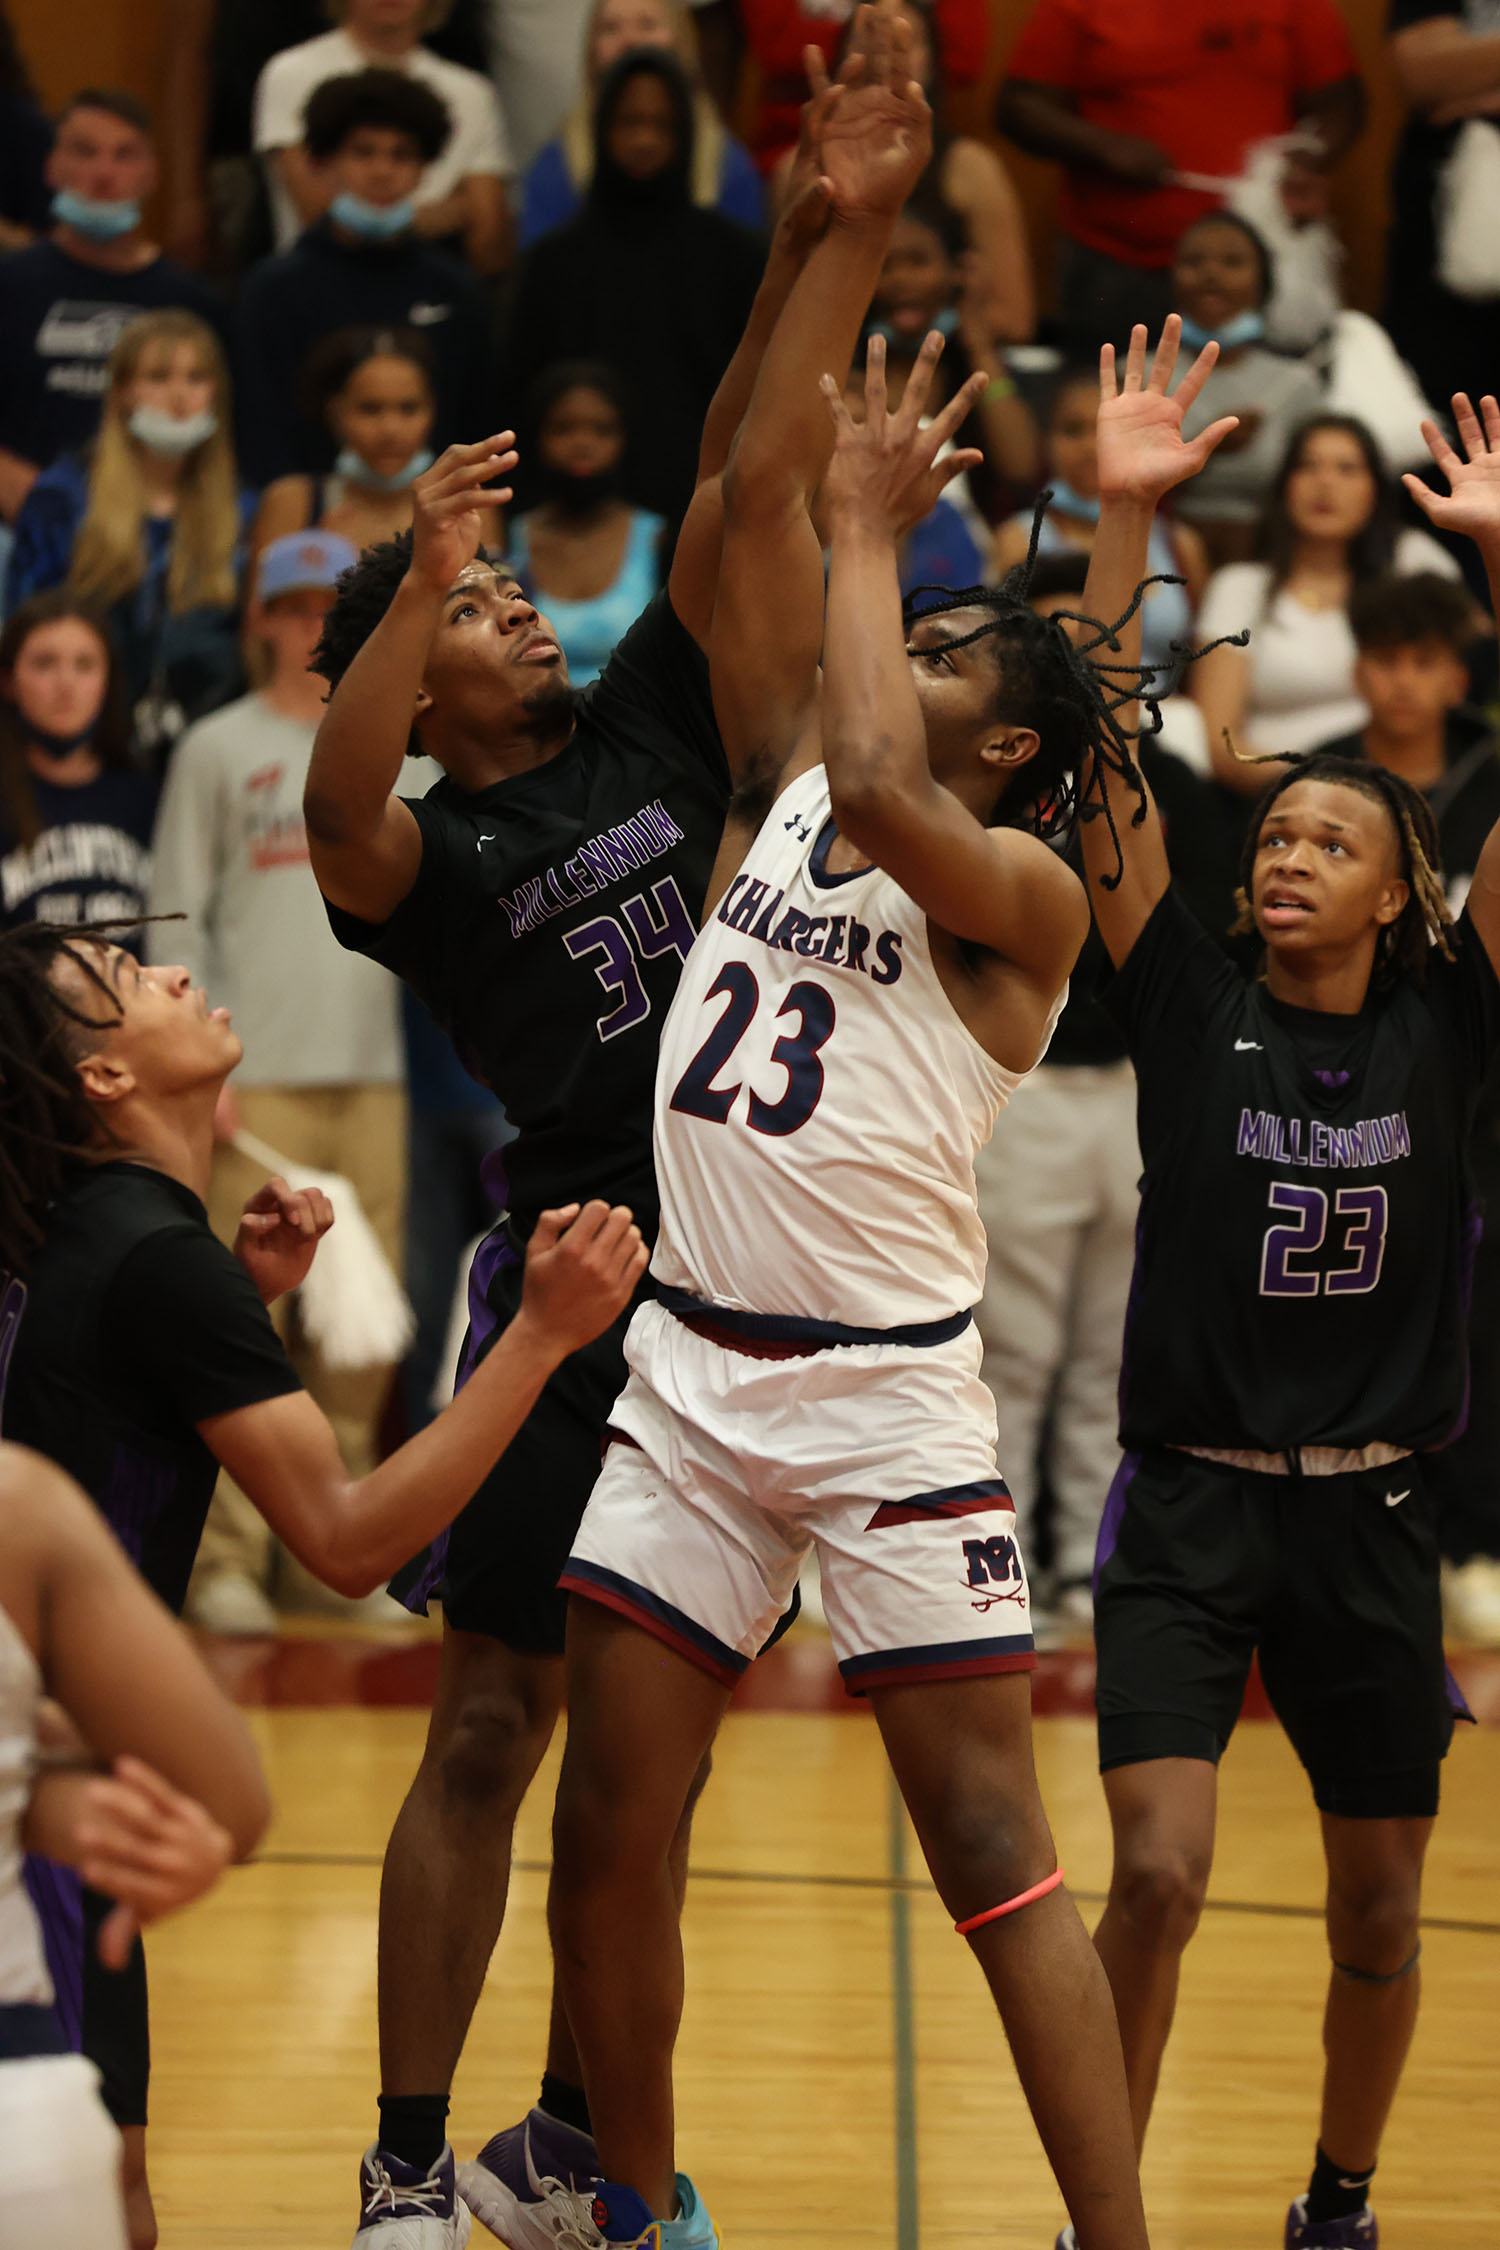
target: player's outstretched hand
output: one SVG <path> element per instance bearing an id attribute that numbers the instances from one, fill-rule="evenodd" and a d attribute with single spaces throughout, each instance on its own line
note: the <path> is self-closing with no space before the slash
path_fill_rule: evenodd
<path id="1" fill-rule="evenodd" d="M 1212 423 L 1191 442 L 1182 439 L 1182 417 L 1197 397 L 1218 356 L 1217 342 L 1205 346 L 1171 397 L 1166 392 L 1176 366 L 1181 336 L 1181 318 L 1174 314 L 1168 318 L 1147 372 L 1148 331 L 1143 324 L 1133 328 L 1122 381 L 1117 379 L 1114 345 L 1104 346 L 1100 362 L 1101 393 L 1097 424 L 1099 485 L 1102 499 L 1125 499 L 1154 506 L 1170 489 L 1198 472 L 1223 438 L 1237 427 L 1237 417 L 1229 416 Z"/>
<path id="2" fill-rule="evenodd" d="M 611 1207 L 597 1200 L 541 1213 L 527 1249 L 522 1314 L 543 1330 L 562 1358 L 594 1339 L 623 1311 L 647 1263 L 649 1252 L 627 1206 Z"/>
<path id="3" fill-rule="evenodd" d="M 776 231 L 778 247 L 803 257 L 827 229 L 834 185 L 823 170 L 823 139 L 826 122 L 841 98 L 843 85 L 830 82 L 821 48 L 810 44 L 803 51 L 810 92 L 800 112 L 799 137 L 789 174 Z"/>
<path id="4" fill-rule="evenodd" d="M 480 509 L 507 503 L 513 496 L 509 485 L 489 490 L 492 480 L 513 470 L 520 456 L 514 451 L 515 432 L 506 430 L 473 445 L 450 445 L 432 466 L 413 483 L 413 545 L 410 574 L 437 592 L 445 593 L 480 548 L 483 526 Z"/>
<path id="5" fill-rule="evenodd" d="M 864 423 L 854 421 L 835 378 L 827 373 L 820 380 L 835 426 L 835 450 L 821 489 L 824 504 L 834 524 L 854 516 L 898 538 L 927 515 L 945 486 L 957 475 L 981 462 L 983 456 L 975 449 L 956 451 L 939 460 L 935 456 L 963 423 L 989 379 L 982 371 L 971 376 L 953 399 L 924 429 L 921 421 L 943 346 L 943 336 L 932 330 L 924 340 L 907 383 L 900 408 L 894 415 L 887 413 L 885 340 L 872 336 L 867 350 Z"/>
<path id="6" fill-rule="evenodd" d="M 1492 394 L 1482 397 L 1478 415 L 1467 394 L 1454 394 L 1452 406 L 1457 433 L 1465 454 L 1461 459 L 1434 423 L 1424 419 L 1421 428 L 1435 465 L 1446 478 L 1450 488 L 1447 494 L 1436 491 L 1415 474 L 1406 473 L 1402 480 L 1406 490 L 1434 523 L 1443 529 L 1464 534 L 1484 548 L 1500 548 L 1500 405 Z"/>
<path id="7" fill-rule="evenodd" d="M 212 1886 L 234 1855 L 232 1836 L 195 1800 L 178 1791 L 145 1762 L 127 1755 L 116 1760 L 112 1774 L 91 1776 L 86 1784 L 74 1827 L 79 1870 L 86 1884 L 118 1902 L 99 1930 L 98 1953 L 107 1968 L 124 1969 L 135 1937 L 144 1926 L 192 1902 Z"/>
<path id="8" fill-rule="evenodd" d="M 921 85 L 910 74 L 910 30 L 891 0 L 881 0 L 878 6 L 863 5 L 856 10 L 847 59 L 840 74 L 842 94 L 821 119 L 822 170 L 835 211 L 846 221 L 892 218 L 903 206 L 932 156 L 931 112 Z"/>
<path id="9" fill-rule="evenodd" d="M 315 1188 L 292 1190 L 285 1180 L 275 1176 L 246 1203 L 233 1250 L 252 1277 L 263 1302 L 267 1304 L 301 1284 L 311 1266 L 317 1245 L 334 1223 L 334 1212 L 325 1193 Z"/>

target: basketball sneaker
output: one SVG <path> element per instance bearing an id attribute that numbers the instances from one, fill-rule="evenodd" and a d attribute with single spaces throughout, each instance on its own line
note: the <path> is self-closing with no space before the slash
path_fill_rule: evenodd
<path id="1" fill-rule="evenodd" d="M 664 2221 L 654 2218 L 641 2197 L 627 2187 L 595 2179 L 591 2198 L 581 2198 L 580 2216 L 586 2215 L 590 2231 L 577 2234 L 576 2250 L 600 2250 L 600 2246 L 614 2246 L 614 2250 L 719 2250 L 718 2238 L 712 2222 L 689 2178 L 678 2172 L 676 2182 L 680 2211 L 675 2219 Z M 565 2250 L 575 2250 L 574 2238 L 564 2236 Z"/>
<path id="2" fill-rule="evenodd" d="M 1378 2228 L 1375 2214 L 1368 2203 L 1356 2213 L 1332 2221 L 1310 2222 L 1306 2217 L 1307 2195 L 1294 2200 L 1288 2211 L 1284 2241 L 1286 2250 L 1378 2250 Z"/>
<path id="3" fill-rule="evenodd" d="M 1069 2223 L 1061 2230 L 1056 2239 L 1054 2250 L 1079 2250 L 1073 2225 Z"/>
<path id="4" fill-rule="evenodd" d="M 361 2168 L 361 2221 L 354 2240 L 355 2250 L 463 2250 L 471 2230 L 470 2214 L 455 2193 L 455 2164 L 452 2149 L 446 2145 L 436 2163 L 424 2173 L 381 2150 L 377 2142 L 366 2151 Z"/>
<path id="5" fill-rule="evenodd" d="M 587 2203 L 598 2168 L 593 2138 L 534 2107 L 523 2122 L 492 2137 L 473 2162 L 457 2167 L 457 2187 L 462 2200 L 487 2229 L 512 2250 L 557 2250 L 569 2240 L 563 2227 L 578 2227 L 579 2196 Z"/>

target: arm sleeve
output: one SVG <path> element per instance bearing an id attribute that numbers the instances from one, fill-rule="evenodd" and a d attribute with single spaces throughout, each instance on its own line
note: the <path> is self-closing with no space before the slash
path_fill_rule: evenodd
<path id="1" fill-rule="evenodd" d="M 136 1383 L 194 1426 L 210 1418 L 298 1390 L 302 1387 L 247 1271 L 205 1227 L 182 1226 L 148 1236 L 121 1265 L 104 1300 L 102 1330 L 125 1381 Z"/>
<path id="2" fill-rule="evenodd" d="M 1359 64 L 1348 30 L 1331 0 L 1297 0 L 1290 14 L 1293 36 L 1293 92 L 1300 94 L 1314 93 L 1359 73 Z"/>
<path id="3" fill-rule="evenodd" d="M 1500 980 L 1468 911 L 1463 911 L 1451 932 L 1455 959 L 1450 963 L 1435 949 L 1430 956 L 1425 988 L 1426 1001 L 1456 1059 L 1470 1098 L 1475 1097 L 1500 1047 Z"/>
<path id="4" fill-rule="evenodd" d="M 153 869 L 147 904 L 148 916 L 185 914 L 186 922 L 147 927 L 144 934 L 148 961 L 182 963 L 196 985 L 208 984 L 213 909 L 221 858 L 219 783 L 210 742 L 203 740 L 195 727 L 180 740 L 168 768 L 153 841 Z"/>
<path id="5" fill-rule="evenodd" d="M 1075 0 L 1039 0 L 1026 22 L 1007 62 L 1005 76 L 1011 78 L 1065 89 L 1077 84 L 1079 78 L 1084 27 Z"/>
<path id="6" fill-rule="evenodd" d="M 677 617 L 667 590 L 657 593 L 615 649 L 598 683 L 589 692 L 589 712 L 596 723 L 608 724 L 617 716 L 642 715 L 669 730 L 693 760 L 707 765 L 728 787 L 728 764 L 713 711 L 707 657 Z"/>

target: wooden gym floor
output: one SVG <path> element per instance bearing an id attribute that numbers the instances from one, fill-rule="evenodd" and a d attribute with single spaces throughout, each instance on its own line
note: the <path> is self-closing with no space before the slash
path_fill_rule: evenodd
<path id="1" fill-rule="evenodd" d="M 804 1630 L 727 1721 L 699 1819 L 686 1920 L 689 1996 L 678 2060 L 679 2152 L 708 2199 L 727 2250 L 1049 2250 L 1062 2214 L 977 1971 L 940 1910 L 889 1785 L 874 1724 L 839 1692 L 821 1635 Z M 150 1939 L 155 2065 L 151 2151 L 165 2250 L 318 2250 L 350 2243 L 356 2220 L 356 2163 L 375 2126 L 375 1919 L 381 1850 L 420 1749 L 435 1652 L 430 1642 L 379 1647 L 322 1636 L 226 1647 L 220 1665 L 254 1713 L 279 1812 L 263 1851 L 202 1906 Z M 1208 1914 L 1189 1956 L 1144 2173 L 1155 2250 L 1277 2250 L 1287 2199 L 1305 2185 L 1315 2127 L 1324 1954 L 1316 1823 L 1303 1779 L 1275 1724 L 1251 1718 L 1239 1730 L 1222 1772 L 1220 1843 Z M 1459 1730 L 1429 1863 L 1422 2022 L 1380 2172 L 1378 2206 L 1386 2250 L 1480 2250 L 1500 2237 L 1500 1665 L 1473 1660 L 1464 1681 L 1485 1725 Z M 526 2110 L 537 2088 L 549 1986 L 544 1904 L 552 1762 L 522 1814 L 509 1916 L 456 2089 L 451 2134 L 461 2157 Z M 1107 1878 L 1108 1838 L 1087 1710 L 1092 1658 L 1084 1651 L 1045 1660 L 1037 1685 L 1038 1768 L 1071 1888 L 1092 1925 Z"/>

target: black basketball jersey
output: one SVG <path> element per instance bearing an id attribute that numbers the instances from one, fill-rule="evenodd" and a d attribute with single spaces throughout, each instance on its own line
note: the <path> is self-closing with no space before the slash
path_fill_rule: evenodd
<path id="1" fill-rule="evenodd" d="M 596 1196 L 630 1204 L 647 1235 L 656 1229 L 657 1203 L 651 1156 L 651 1116 L 658 1036 L 698 923 L 728 804 L 730 776 L 713 715 L 706 659 L 662 593 L 653 600 L 579 702 L 577 725 L 567 746 L 549 762 L 471 795 L 444 777 L 423 800 L 409 800 L 422 832 L 422 861 L 414 888 L 384 925 L 366 924 L 330 905 L 329 919 L 340 942 L 381 962 L 409 982 L 448 1032 L 466 1063 L 501 1098 L 518 1135 L 504 1152 L 513 1220 L 524 1234 L 544 1207 Z"/>
<path id="2" fill-rule="evenodd" d="M 187 1187 L 148 1167 L 120 1161 L 79 1174 L 49 1212 L 45 1241 L 34 1261 L 3 1387 L 3 1435 L 40 1452 L 73 1475 L 93 1499 L 148 1582 L 175 1613 L 182 1606 L 219 1466 L 198 1432 L 199 1423 L 302 1387 L 247 1271 L 211 1233 L 203 1204 Z"/>
<path id="3" fill-rule="evenodd" d="M 1353 1449 L 1381 1441 L 1414 1449 L 1442 1444 L 1461 1420 L 1467 1390 L 1466 1291 L 1475 1224 L 1464 1153 L 1477 1090 L 1500 1041 L 1500 982 L 1467 915 L 1452 933 L 1455 961 L 1432 954 L 1425 980 L 1372 991 L 1358 1016 L 1334 1016 L 1286 1006 L 1228 961 L 1169 888 L 1104 997 L 1126 1033 L 1139 1080 L 1138 1113 L 1144 1170 L 1137 1250 L 1121 1377 L 1121 1439 L 1129 1447 L 1160 1443 L 1275 1452 L 1307 1444 Z"/>

